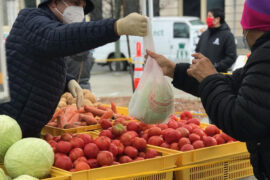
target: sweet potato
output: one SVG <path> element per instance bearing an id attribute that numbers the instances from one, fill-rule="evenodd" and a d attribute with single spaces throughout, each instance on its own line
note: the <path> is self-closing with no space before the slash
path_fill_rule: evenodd
<path id="1" fill-rule="evenodd" d="M 98 108 L 91 106 L 85 106 L 84 108 L 86 112 L 90 112 L 95 116 L 100 116 L 101 117 L 106 111 L 98 109 Z"/>
<path id="2" fill-rule="evenodd" d="M 101 119 L 111 119 L 113 117 L 113 113 L 114 114 L 112 110 L 108 111 L 106 111 L 101 117 Z"/>
<path id="3" fill-rule="evenodd" d="M 111 108 L 113 112 L 117 114 L 117 110 L 116 106 L 112 101 L 111 104 Z"/>

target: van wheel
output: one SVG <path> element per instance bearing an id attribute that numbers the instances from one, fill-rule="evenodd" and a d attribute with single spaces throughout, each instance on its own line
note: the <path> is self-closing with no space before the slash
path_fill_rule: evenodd
<path id="1" fill-rule="evenodd" d="M 112 61 L 110 62 L 109 63 L 109 67 L 110 71 L 127 71 L 128 63 L 127 61 Z M 114 56 L 113 56 L 109 58 L 114 58 Z"/>

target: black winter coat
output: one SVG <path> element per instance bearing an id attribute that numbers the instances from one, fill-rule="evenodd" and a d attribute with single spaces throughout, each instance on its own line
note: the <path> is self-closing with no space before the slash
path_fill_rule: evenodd
<path id="1" fill-rule="evenodd" d="M 235 61 L 237 56 L 236 53 L 236 46 L 234 37 L 226 23 L 224 23 L 218 28 L 214 28 L 208 29 L 202 34 L 198 43 L 195 51 L 201 53 L 209 59 L 211 60 L 218 72 L 227 72 L 228 69 L 232 66 Z"/>
<path id="2" fill-rule="evenodd" d="M 247 147 L 251 155 L 251 162 L 253 166 L 255 176 L 259 179 L 265 179 L 266 175 L 270 179 L 270 123 L 269 119 L 270 109 L 270 30 L 258 39 L 252 48 L 252 52 L 245 66 L 233 72 L 232 76 L 227 76 L 220 74 L 211 75 L 205 78 L 200 84 L 193 78 L 188 76 L 186 72 L 190 64 L 177 64 L 174 75 L 173 84 L 176 87 L 194 95 L 200 96 L 204 107 L 209 117 L 218 127 L 231 136 L 236 139 L 247 143 Z"/>
<path id="3" fill-rule="evenodd" d="M 116 20 L 110 19 L 97 21 L 68 24 L 62 24 L 46 5 L 45 6 L 41 8 L 25 9 L 20 11 L 11 30 L 6 42 L 6 51 L 11 101 L 0 105 L 0 114 L 5 114 L 10 116 L 17 120 L 22 130 L 24 137 L 34 136 L 38 136 L 42 128 L 51 119 L 61 95 L 65 91 L 66 83 L 66 65 L 63 57 L 91 49 L 117 40 L 119 37 L 114 31 L 114 24 Z"/>

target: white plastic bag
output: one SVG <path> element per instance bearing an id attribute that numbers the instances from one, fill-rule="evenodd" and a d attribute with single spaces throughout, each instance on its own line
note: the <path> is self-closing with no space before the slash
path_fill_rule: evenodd
<path id="1" fill-rule="evenodd" d="M 161 69 L 155 60 L 150 57 L 148 57 L 144 70 L 143 74 L 138 86 L 129 103 L 129 115 L 134 117 L 139 120 L 145 123 L 150 124 L 163 123 L 174 111 L 174 97 L 172 89 L 165 78 Z M 149 50 L 154 51 L 154 47 L 152 35 L 151 25 L 149 20 L 148 25 L 148 35 L 144 39 L 144 47 Z"/>

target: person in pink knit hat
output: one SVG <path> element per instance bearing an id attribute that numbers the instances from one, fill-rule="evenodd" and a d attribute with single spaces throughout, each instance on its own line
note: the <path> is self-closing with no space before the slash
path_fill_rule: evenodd
<path id="1" fill-rule="evenodd" d="M 245 3 L 241 22 L 243 29 L 243 33 L 251 50 L 251 54 L 248 59 L 244 67 L 234 71 L 232 75 L 224 75 L 217 72 L 211 61 L 200 53 L 196 53 L 192 55 L 194 57 L 192 64 L 182 63 L 176 64 L 161 55 L 148 51 L 146 56 L 150 56 L 156 60 L 165 75 L 173 78 L 172 84 L 177 88 L 201 98 L 202 103 L 209 117 L 215 125 L 234 138 L 240 141 L 246 142 L 255 176 L 259 179 L 270 179 L 270 86 L 270 0 L 246 0 Z"/>

